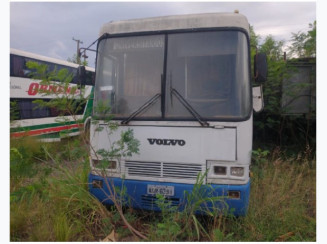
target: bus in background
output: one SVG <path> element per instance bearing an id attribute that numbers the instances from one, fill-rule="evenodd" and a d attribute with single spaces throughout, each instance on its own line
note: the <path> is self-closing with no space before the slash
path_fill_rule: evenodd
<path id="1" fill-rule="evenodd" d="M 59 141 L 61 137 L 78 135 L 83 127 L 89 126 L 90 118 L 92 110 L 93 96 L 94 68 L 89 67 L 85 67 L 84 85 L 85 91 L 83 91 L 84 97 L 89 97 L 86 103 L 81 104 L 81 108 L 77 112 L 77 116 L 74 118 L 66 112 L 60 120 L 60 112 L 54 108 L 42 107 L 42 108 L 32 101 L 38 100 L 49 101 L 57 96 L 50 93 L 53 91 L 58 94 L 59 87 L 49 85 L 41 84 L 41 80 L 36 80 L 31 78 L 32 73 L 36 71 L 30 69 L 26 66 L 27 62 L 31 61 L 47 65 L 48 71 L 64 69 L 67 69 L 70 74 L 74 74 L 72 81 L 68 88 L 59 92 L 73 95 L 71 99 L 78 99 L 81 91 L 77 88 L 78 80 L 77 76 L 79 65 L 65 61 L 19 50 L 14 49 L 10 49 L 10 97 L 11 113 L 14 114 L 14 118 L 11 118 L 10 133 L 11 138 L 17 138 L 25 136 L 34 136 L 43 141 Z M 44 91 L 50 91 L 46 95 Z M 80 125 L 77 121 L 83 121 Z M 63 118 L 66 122 L 62 122 Z"/>
<path id="2" fill-rule="evenodd" d="M 123 187 L 128 198 L 126 204 L 134 208 L 160 211 L 156 200 L 157 194 L 162 194 L 171 205 L 183 208 L 187 199 L 186 194 L 192 192 L 199 174 L 205 175 L 204 183 L 208 186 L 205 197 L 221 197 L 226 204 L 216 201 L 210 206 L 222 210 L 226 207 L 236 215 L 245 215 L 248 209 L 250 186 L 250 168 L 252 145 L 253 106 L 257 101 L 253 102 L 253 94 L 257 94 L 256 99 L 262 97 L 257 89 L 252 94 L 249 24 L 245 16 L 235 13 L 196 14 L 111 22 L 104 25 L 101 30 L 97 50 L 96 74 L 94 108 L 99 104 L 104 103 L 111 107 L 114 119 L 119 125 L 118 130 L 109 135 L 103 128 L 107 127 L 106 115 L 93 111 L 90 136 L 92 150 L 90 160 L 89 191 L 105 204 L 114 204 L 110 197 L 113 188 Z M 99 166 L 99 161 L 104 160 L 98 152 L 111 149 L 113 141 L 118 141 L 122 132 L 132 128 L 135 138 L 140 142 L 139 153 L 117 159 L 112 158 L 104 175 Z M 256 55 L 255 78 L 260 83 L 266 79 L 266 62 L 265 55 Z"/>

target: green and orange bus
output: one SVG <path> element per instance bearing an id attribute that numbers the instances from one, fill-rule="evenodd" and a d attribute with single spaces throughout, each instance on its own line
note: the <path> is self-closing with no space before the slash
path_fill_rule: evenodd
<path id="1" fill-rule="evenodd" d="M 84 129 L 89 125 L 92 108 L 93 94 L 94 68 L 89 67 L 85 67 L 85 79 L 83 86 L 83 97 L 88 99 L 81 99 L 81 86 L 78 86 L 78 71 L 79 65 L 69 62 L 14 49 L 10 49 L 10 109 L 11 113 L 10 134 L 11 138 L 17 138 L 25 136 L 34 136 L 43 141 L 59 141 L 64 137 L 78 135 L 83 127 Z M 38 80 L 30 77 L 34 70 L 30 69 L 26 65 L 30 60 L 39 64 L 46 64 L 49 72 L 55 69 L 58 71 L 62 69 L 67 69 L 70 74 L 74 75 L 68 87 L 64 89 L 59 84 L 53 83 L 54 85 L 45 84 Z M 34 100 L 50 101 L 54 97 L 68 95 L 72 99 L 79 99 L 83 102 L 75 115 L 62 113 L 55 108 L 51 108 L 46 106 L 39 106 Z"/>

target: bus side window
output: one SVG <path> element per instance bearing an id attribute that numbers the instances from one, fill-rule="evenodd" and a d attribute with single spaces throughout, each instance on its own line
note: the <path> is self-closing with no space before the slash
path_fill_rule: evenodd
<path id="1" fill-rule="evenodd" d="M 32 118 L 32 103 L 30 101 L 20 100 L 19 103 L 19 108 L 21 116 L 21 119 L 28 119 Z"/>
<path id="2" fill-rule="evenodd" d="M 20 110 L 21 119 L 43 118 L 49 116 L 49 110 L 47 107 L 39 108 L 37 104 L 33 103 L 33 100 L 25 99 L 20 99 L 19 102 L 19 112 Z"/>
<path id="3" fill-rule="evenodd" d="M 19 56 L 13 55 L 11 53 L 10 58 L 10 76 L 23 77 L 24 77 L 24 58 Z"/>
<path id="4" fill-rule="evenodd" d="M 65 67 L 68 71 L 68 75 L 72 75 L 72 81 L 69 83 L 76 84 L 77 84 L 78 80 L 77 75 L 77 70 L 76 68 L 66 67 Z"/>
<path id="5" fill-rule="evenodd" d="M 41 62 L 33 59 L 28 58 L 24 58 L 24 66 L 23 71 L 24 75 L 23 77 L 31 78 L 34 74 L 35 76 L 36 70 L 37 69 L 32 69 L 27 67 L 27 63 L 30 62 L 35 62 L 39 64 L 43 64 Z"/>
<path id="6" fill-rule="evenodd" d="M 53 107 L 49 109 L 50 111 L 50 117 L 55 117 L 59 116 L 59 111 L 55 108 Z"/>

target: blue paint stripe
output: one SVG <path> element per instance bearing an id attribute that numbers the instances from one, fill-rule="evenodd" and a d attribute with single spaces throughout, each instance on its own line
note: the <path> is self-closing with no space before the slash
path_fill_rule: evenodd
<path id="1" fill-rule="evenodd" d="M 174 205 L 178 205 L 180 210 L 183 209 L 187 200 L 187 194 L 191 193 L 194 187 L 194 184 L 171 183 L 163 182 L 144 181 L 132 180 L 123 180 L 119 178 L 107 178 L 109 184 L 122 189 L 123 185 L 126 189 L 126 195 L 129 196 L 123 200 L 127 203 L 125 205 L 138 209 L 144 209 L 157 211 L 161 211 L 154 202 L 156 198 L 152 195 L 147 193 L 147 185 L 149 184 L 153 185 L 170 186 L 174 186 L 174 196 L 168 197 L 168 200 Z M 221 210 L 225 210 L 236 216 L 245 216 L 248 208 L 250 188 L 250 181 L 246 185 L 227 185 L 217 184 L 203 185 L 201 188 L 202 198 L 215 197 L 214 203 L 210 202 L 206 202 L 206 206 L 210 208 L 213 206 Z M 106 183 L 102 177 L 91 174 L 89 174 L 89 191 L 104 204 L 112 205 L 113 203 L 108 197 L 110 194 Z M 228 198 L 228 191 L 239 191 L 241 195 L 241 199 L 234 199 Z M 93 180 L 102 181 L 103 188 L 94 188 L 92 185 Z"/>

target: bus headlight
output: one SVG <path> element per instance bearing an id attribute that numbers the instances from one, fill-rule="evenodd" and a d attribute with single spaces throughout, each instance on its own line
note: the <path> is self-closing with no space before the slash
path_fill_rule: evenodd
<path id="1" fill-rule="evenodd" d="M 111 160 L 110 161 L 106 160 L 102 160 L 92 159 L 93 165 L 93 167 L 101 169 L 109 169 L 113 170 L 117 169 L 117 161 Z"/>
<path id="2" fill-rule="evenodd" d="M 231 167 L 230 169 L 230 173 L 232 176 L 236 176 L 240 177 L 244 176 L 244 168 L 242 167 Z"/>
<path id="3" fill-rule="evenodd" d="M 227 171 L 227 168 L 223 166 L 213 166 L 214 171 L 213 169 L 215 175 L 226 175 Z"/>

